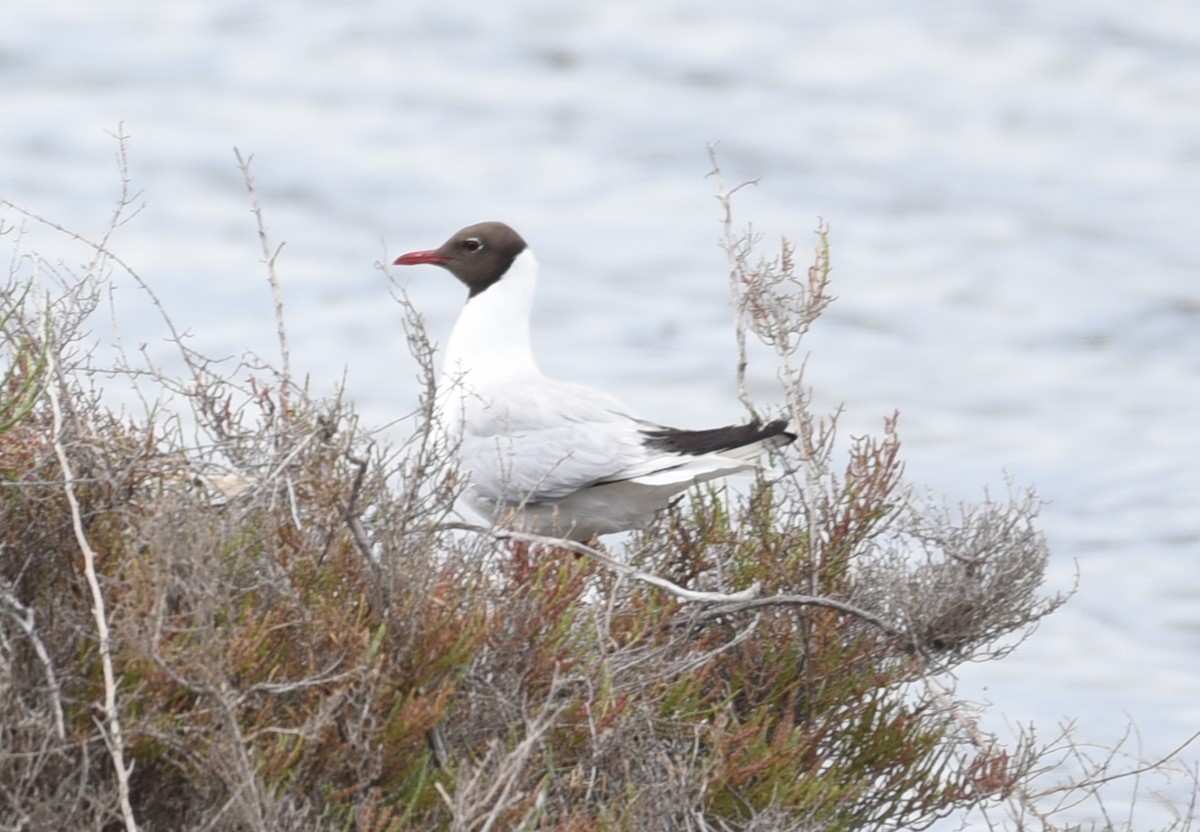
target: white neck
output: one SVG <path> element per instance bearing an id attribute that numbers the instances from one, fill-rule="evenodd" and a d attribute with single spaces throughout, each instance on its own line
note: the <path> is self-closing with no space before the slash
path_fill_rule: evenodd
<path id="1" fill-rule="evenodd" d="M 540 374 L 533 357 L 530 340 L 530 322 L 537 272 L 536 260 L 528 248 L 514 259 L 502 279 L 469 300 L 461 312 L 448 341 L 443 368 L 442 385 L 460 383 L 465 387 L 478 389 L 499 381 Z"/>

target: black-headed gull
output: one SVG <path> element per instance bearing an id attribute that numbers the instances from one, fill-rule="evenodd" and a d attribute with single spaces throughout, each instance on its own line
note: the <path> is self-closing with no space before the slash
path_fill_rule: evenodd
<path id="1" fill-rule="evenodd" d="M 536 259 L 524 240 L 510 227 L 497 221 L 464 227 L 436 250 L 414 251 L 395 259 L 395 265 L 435 264 L 446 269 L 468 287 L 469 297 L 448 340 L 438 395 L 439 418 L 448 440 L 457 447 L 460 470 L 469 476 L 466 501 L 481 514 L 524 531 L 579 540 L 645 526 L 672 497 L 699 482 L 755 468 L 754 457 L 795 440 L 785 420 L 694 431 L 672 428 L 638 418 L 623 402 L 595 388 L 549 379 L 540 372 L 530 346 L 530 320 L 537 273 Z"/>

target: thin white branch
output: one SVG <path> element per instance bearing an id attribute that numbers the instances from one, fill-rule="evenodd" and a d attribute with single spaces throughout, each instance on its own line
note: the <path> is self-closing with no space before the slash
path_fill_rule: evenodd
<path id="1" fill-rule="evenodd" d="M 744 590 L 724 593 L 689 590 L 659 576 L 635 568 L 582 543 L 565 539 L 463 523 L 452 522 L 440 524 L 439 529 L 468 531 L 501 540 L 509 540 L 561 548 L 590 558 L 610 570 L 660 588 L 685 601 L 697 603 L 723 605 L 708 609 L 699 614 L 699 619 L 704 620 L 770 606 L 815 606 L 835 610 L 858 618 L 893 636 L 904 639 L 910 638 L 903 629 L 862 608 L 822 596 L 794 594 L 781 594 L 760 597 L 761 585 L 756 582 Z"/>
<path id="2" fill-rule="evenodd" d="M 52 380 L 47 387 L 53 415 L 53 446 L 64 480 L 64 491 L 70 508 L 73 533 L 84 559 L 85 575 L 91 592 L 104 684 L 104 711 L 108 732 L 107 741 L 118 783 L 118 797 L 125 828 L 129 832 L 137 832 L 138 828 L 130 801 L 129 776 L 133 767 L 125 764 L 123 739 L 117 703 L 117 687 L 111 653 L 111 641 L 104 598 L 96 570 L 96 554 L 85 535 L 80 507 L 74 488 L 75 480 L 62 438 L 63 418 L 58 389 L 62 381 L 56 357 L 52 353 L 49 361 Z"/>
<path id="3" fill-rule="evenodd" d="M 830 609 L 850 615 L 868 623 L 888 634 L 903 639 L 909 638 L 905 630 L 862 608 L 823 596 L 786 593 L 747 599 L 708 609 L 698 615 L 699 620 L 707 620 L 734 613 L 774 606 L 813 606 Z"/>
<path id="4" fill-rule="evenodd" d="M 574 553 L 588 557 L 612 571 L 622 574 L 664 590 L 675 596 L 687 601 L 707 603 L 726 603 L 747 601 L 756 597 L 761 589 L 757 583 L 742 591 L 730 593 L 709 592 L 689 590 L 661 577 L 637 569 L 610 557 L 596 549 L 571 540 L 527 533 L 512 530 L 491 528 L 465 523 L 450 522 L 440 524 L 438 529 L 459 530 L 485 535 L 500 540 L 510 540 L 565 549 Z"/>
<path id="5" fill-rule="evenodd" d="M 10 608 L 9 613 L 29 638 L 44 669 L 55 723 L 55 733 L 60 740 L 65 740 L 65 726 L 60 696 L 61 690 L 49 655 L 34 626 L 34 610 L 22 604 L 16 597 L 6 590 L 0 589 L 0 597 Z"/>

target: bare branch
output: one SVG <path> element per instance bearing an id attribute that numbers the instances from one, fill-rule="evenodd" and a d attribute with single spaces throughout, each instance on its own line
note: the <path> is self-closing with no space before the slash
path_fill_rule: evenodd
<path id="1" fill-rule="evenodd" d="M 124 744 L 117 701 L 117 685 L 113 668 L 108 620 L 104 597 L 96 570 L 96 554 L 90 544 L 84 531 L 80 507 L 75 491 L 75 480 L 63 441 L 63 417 L 57 389 L 66 382 L 59 372 L 57 356 L 51 354 L 50 367 L 54 381 L 47 387 L 53 415 L 53 447 L 63 476 L 64 492 L 71 511 L 71 522 L 76 542 L 84 559 L 85 576 L 91 592 L 98 644 L 104 682 L 104 716 L 108 729 L 107 740 L 118 783 L 118 796 L 126 832 L 137 832 L 138 828 L 130 801 L 129 777 L 133 766 L 126 767 Z"/>
<path id="2" fill-rule="evenodd" d="M 9 614 L 27 635 L 33 645 L 46 677 L 48 691 L 54 717 L 55 733 L 59 740 L 64 740 L 66 736 L 61 698 L 61 690 L 53 664 L 43 642 L 39 636 L 34 625 L 34 610 L 24 605 L 7 589 L 0 589 L 0 599 L 9 606 Z"/>
<path id="3" fill-rule="evenodd" d="M 760 418 L 746 385 L 746 373 L 748 365 L 746 335 L 746 321 L 748 302 L 746 287 L 751 281 L 746 258 L 753 241 L 745 236 L 739 238 L 733 230 L 732 197 L 740 190 L 757 184 L 757 180 L 744 182 L 730 189 L 726 188 L 716 157 L 716 144 L 709 144 L 708 151 L 712 168 L 708 175 L 715 180 L 717 189 L 716 197 L 722 209 L 722 225 L 721 246 L 726 254 L 729 268 L 729 284 L 734 315 L 734 330 L 738 359 L 736 369 L 736 376 L 739 398 L 753 418 Z"/>
<path id="4" fill-rule="evenodd" d="M 756 583 L 741 591 L 724 593 L 689 590 L 661 577 L 638 569 L 608 556 L 595 548 L 570 540 L 464 523 L 445 523 L 439 527 L 448 530 L 459 530 L 486 535 L 499 540 L 511 540 L 563 549 L 590 558 L 609 570 L 662 589 L 682 600 L 695 603 L 720 605 L 696 614 L 690 620 L 694 622 L 710 620 L 742 612 L 773 606 L 815 606 L 839 611 L 858 618 L 891 635 L 901 638 L 908 638 L 906 632 L 868 611 L 831 598 L 796 594 L 781 594 L 758 598 L 762 588 Z"/>
<path id="5" fill-rule="evenodd" d="M 756 584 L 744 590 L 732 593 L 720 593 L 689 590 L 661 577 L 642 571 L 614 559 L 591 547 L 571 540 L 465 523 L 448 522 L 440 525 L 440 529 L 466 531 L 491 537 L 500 540 L 511 540 L 563 549 L 590 558 L 608 569 L 662 589 L 677 597 L 687 601 L 706 603 L 720 603 L 744 601 L 755 597 L 761 588 Z"/>
<path id="6" fill-rule="evenodd" d="M 283 245 L 272 248 L 251 169 L 254 154 L 244 157 L 238 149 L 234 147 L 234 152 L 244 179 L 249 195 L 263 254 L 263 263 L 266 265 L 274 302 L 277 335 L 280 348 L 282 381 L 285 398 L 292 379 L 290 367 L 290 350 L 285 322 L 281 284 L 276 271 L 276 262 Z"/>
<path id="7" fill-rule="evenodd" d="M 707 621 L 733 614 L 775 606 L 813 606 L 837 611 L 858 618 L 888 634 L 907 641 L 910 638 L 906 631 L 886 621 L 880 617 L 862 608 L 827 597 L 797 594 L 779 594 L 727 603 L 695 614 L 694 621 Z"/>

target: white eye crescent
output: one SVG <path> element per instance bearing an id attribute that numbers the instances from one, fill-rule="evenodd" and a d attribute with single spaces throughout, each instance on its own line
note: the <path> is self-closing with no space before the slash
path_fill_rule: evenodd
<path id="1" fill-rule="evenodd" d="M 476 237 L 470 237 L 465 240 L 464 243 L 465 248 L 470 252 L 476 252 L 482 250 L 484 247 L 482 240 Z"/>

